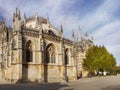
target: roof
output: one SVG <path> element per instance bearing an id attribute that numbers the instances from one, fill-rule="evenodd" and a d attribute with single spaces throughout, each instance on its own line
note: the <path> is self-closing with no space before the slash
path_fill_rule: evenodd
<path id="1" fill-rule="evenodd" d="M 43 18 L 39 16 L 38 17 L 34 16 L 27 18 L 26 19 L 26 23 L 29 22 L 37 20 L 36 19 L 40 22 L 43 23 L 47 23 L 47 19 Z"/>

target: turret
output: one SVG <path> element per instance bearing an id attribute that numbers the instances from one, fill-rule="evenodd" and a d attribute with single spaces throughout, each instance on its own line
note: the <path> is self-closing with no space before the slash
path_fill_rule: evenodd
<path id="1" fill-rule="evenodd" d="M 79 25 L 78 32 L 78 42 L 82 41 L 82 35 L 81 34 L 80 27 Z"/>
<path id="2" fill-rule="evenodd" d="M 15 20 L 16 19 L 20 20 L 21 18 L 20 13 L 20 9 L 19 11 L 17 7 L 16 10 L 16 11 L 13 15 L 13 19 Z"/>
<path id="3" fill-rule="evenodd" d="M 26 14 L 24 12 L 24 27 L 26 27 Z"/>
<path id="4" fill-rule="evenodd" d="M 16 31 L 21 30 L 21 22 L 20 9 L 19 11 L 16 7 L 16 11 L 13 15 L 13 31 Z"/>

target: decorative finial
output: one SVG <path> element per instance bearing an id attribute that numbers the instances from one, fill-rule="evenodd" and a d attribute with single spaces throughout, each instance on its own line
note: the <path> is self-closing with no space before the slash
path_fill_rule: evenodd
<path id="1" fill-rule="evenodd" d="M 36 12 L 35 17 L 38 18 L 39 17 L 38 12 Z"/>
<path id="2" fill-rule="evenodd" d="M 24 12 L 24 19 L 26 19 L 26 14 Z"/>
<path id="3" fill-rule="evenodd" d="M 61 33 L 63 33 L 63 26 L 61 24 Z"/>
<path id="4" fill-rule="evenodd" d="M 16 8 L 16 13 L 17 15 L 18 8 Z"/>
<path id="5" fill-rule="evenodd" d="M 88 40 L 89 38 L 87 31 L 85 35 L 85 40 Z"/>
<path id="6" fill-rule="evenodd" d="M 18 14 L 19 18 L 20 20 L 21 18 L 20 13 L 20 9 Z"/>
<path id="7" fill-rule="evenodd" d="M 80 25 L 78 28 L 78 41 L 79 43 L 82 39 L 81 31 L 80 30 Z"/>
<path id="8" fill-rule="evenodd" d="M 74 37 L 74 30 L 72 28 L 72 37 Z"/>
<path id="9" fill-rule="evenodd" d="M 74 44 L 74 30 L 72 28 L 72 40 Z"/>
<path id="10" fill-rule="evenodd" d="M 47 18 L 47 24 L 50 24 L 48 15 Z"/>
<path id="11" fill-rule="evenodd" d="M 15 13 L 16 17 L 19 15 L 18 10 L 18 8 L 16 8 L 16 15 Z"/>
<path id="12" fill-rule="evenodd" d="M 20 9 L 19 11 L 19 17 L 20 15 Z"/>
<path id="13" fill-rule="evenodd" d="M 13 13 L 13 23 L 15 20 L 15 13 Z"/>

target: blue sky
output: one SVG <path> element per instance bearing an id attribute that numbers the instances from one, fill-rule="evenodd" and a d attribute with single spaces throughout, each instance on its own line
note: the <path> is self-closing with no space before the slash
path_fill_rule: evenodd
<path id="1" fill-rule="evenodd" d="M 7 25 L 12 25 L 11 22 L 12 24 L 13 11 L 14 13 L 17 6 L 19 8 L 21 12 L 21 14 L 22 18 L 25 12 L 27 17 L 35 15 L 35 14 L 37 11 L 39 15 L 46 18 L 49 17 L 51 23 L 59 29 L 60 29 L 60 25 L 62 24 L 64 29 L 64 36 L 68 38 L 71 38 L 72 33 L 72 29 L 73 29 L 76 37 L 77 38 L 78 27 L 80 24 L 82 34 L 84 38 L 84 34 L 87 32 L 88 32 L 90 37 L 93 36 L 94 38 L 94 43 L 98 45 L 105 45 L 105 46 L 108 50 L 110 52 L 114 55 L 117 60 L 117 63 L 120 64 L 120 34 L 120 0 L 0 0 L 0 21 L 2 17 L 3 18 L 6 20 Z"/>

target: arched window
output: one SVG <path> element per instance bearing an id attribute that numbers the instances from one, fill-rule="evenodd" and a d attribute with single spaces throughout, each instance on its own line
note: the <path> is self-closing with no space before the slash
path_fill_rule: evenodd
<path id="1" fill-rule="evenodd" d="M 50 35 L 54 35 L 55 37 L 55 33 L 51 30 L 48 31 L 48 32 Z"/>
<path id="2" fill-rule="evenodd" d="M 46 63 L 55 63 L 55 48 L 53 44 L 49 44 L 46 49 Z"/>
<path id="3" fill-rule="evenodd" d="M 69 57 L 68 53 L 68 49 L 69 48 L 65 49 L 65 64 L 69 64 Z"/>
<path id="4" fill-rule="evenodd" d="M 26 45 L 26 61 L 28 62 L 32 62 L 33 60 L 33 55 L 32 48 L 32 44 L 30 40 L 29 40 Z"/>

